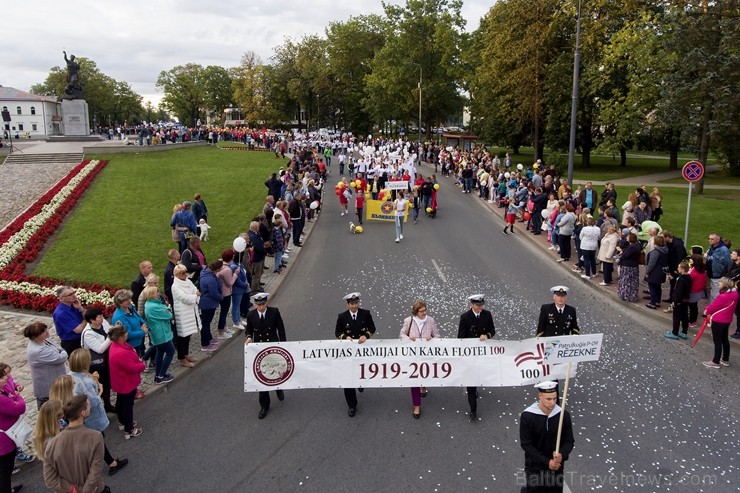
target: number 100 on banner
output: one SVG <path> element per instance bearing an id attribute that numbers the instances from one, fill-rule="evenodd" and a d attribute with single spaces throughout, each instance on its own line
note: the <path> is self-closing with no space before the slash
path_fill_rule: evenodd
<path id="1" fill-rule="evenodd" d="M 476 339 L 441 339 L 409 341 L 376 339 L 360 344 L 355 341 L 303 341 L 276 343 L 255 343 L 245 346 L 245 391 L 260 391 L 274 389 L 326 388 L 449 386 L 516 386 L 532 384 L 547 379 L 565 378 L 567 365 L 551 364 L 546 361 L 547 343 L 545 339 L 530 339 L 522 341 L 480 341 Z"/>

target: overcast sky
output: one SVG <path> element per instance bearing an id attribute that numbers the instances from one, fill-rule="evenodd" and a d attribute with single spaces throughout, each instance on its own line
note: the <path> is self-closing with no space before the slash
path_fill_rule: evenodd
<path id="1" fill-rule="evenodd" d="M 325 29 L 331 21 L 344 21 L 353 16 L 383 12 L 381 0 L 299 0 L 267 1 L 223 0 L 216 2 L 189 0 L 172 0 L 116 2 L 103 2 L 99 0 L 71 0 L 67 1 L 28 0 L 3 2 L 2 53 L 0 64 L 0 85 L 28 91 L 33 84 L 43 82 L 53 66 L 64 66 L 62 51 L 93 60 L 102 72 L 120 81 L 127 81 L 136 92 L 157 105 L 162 95 L 154 85 L 159 72 L 186 63 L 232 67 L 237 65 L 246 49 L 254 51 L 267 62 L 274 48 L 287 36 L 298 39 L 307 34 L 324 35 Z M 462 12 L 467 22 L 466 30 L 473 31 L 495 0 L 464 0 Z M 388 0 L 392 4 L 404 4 L 405 0 Z"/>

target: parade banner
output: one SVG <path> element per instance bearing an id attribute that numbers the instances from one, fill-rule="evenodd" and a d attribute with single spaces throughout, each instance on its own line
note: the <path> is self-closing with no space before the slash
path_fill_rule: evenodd
<path id="1" fill-rule="evenodd" d="M 252 343 L 245 346 L 245 392 L 279 389 L 388 387 L 518 386 L 535 384 L 541 381 L 566 378 L 567 365 L 552 365 L 545 362 L 546 343 L 544 339 L 529 339 L 521 341 L 507 341 L 468 339 L 445 339 L 437 338 L 430 341 L 368 340 L 364 343 L 334 340 L 269 343 Z M 576 364 L 572 366 L 571 376 L 575 375 Z"/>
<path id="2" fill-rule="evenodd" d="M 394 202 L 390 201 L 372 200 L 367 200 L 365 203 L 366 220 L 372 220 L 389 221 L 394 222 Z M 406 222 L 408 217 L 408 209 L 404 213 L 404 222 Z"/>
<path id="3" fill-rule="evenodd" d="M 583 335 L 560 336 L 543 338 L 546 343 L 545 360 L 548 364 L 558 364 L 574 362 L 595 361 L 599 359 L 603 338 L 603 334 L 587 334 Z"/>
<path id="4" fill-rule="evenodd" d="M 409 182 L 407 181 L 386 181 L 383 188 L 386 190 L 400 190 L 407 191 Z"/>

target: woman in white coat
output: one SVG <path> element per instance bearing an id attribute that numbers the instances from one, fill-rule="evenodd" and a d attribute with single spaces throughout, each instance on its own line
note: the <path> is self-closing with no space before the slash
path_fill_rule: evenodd
<path id="1" fill-rule="evenodd" d="M 184 367 L 192 368 L 197 359 L 189 355 L 190 337 L 201 330 L 201 323 L 198 305 L 200 294 L 197 288 L 188 277 L 187 267 L 178 263 L 173 270 L 174 278 L 172 288 L 173 306 L 178 338 L 176 347 L 180 364 Z"/>
<path id="2" fill-rule="evenodd" d="M 412 306 L 412 316 L 405 319 L 400 332 L 400 339 L 415 341 L 422 338 L 428 341 L 434 338 L 441 337 L 436 322 L 432 317 L 427 315 L 427 305 L 425 301 L 421 300 L 416 300 Z M 413 418 L 418 419 L 421 413 L 420 407 L 421 401 L 421 397 L 426 397 L 427 393 L 426 389 L 422 387 L 412 387 L 411 390 L 413 410 Z"/>
<path id="3" fill-rule="evenodd" d="M 602 268 L 604 276 L 603 279 L 599 284 L 603 286 L 611 285 L 613 281 L 614 257 L 619 240 L 619 236 L 613 225 L 609 225 L 607 229 L 607 233 L 601 240 L 598 256 L 598 260 L 602 262 Z"/>

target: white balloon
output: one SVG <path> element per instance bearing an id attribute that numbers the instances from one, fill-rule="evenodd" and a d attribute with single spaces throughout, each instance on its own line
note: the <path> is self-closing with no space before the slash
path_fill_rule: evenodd
<path id="1" fill-rule="evenodd" d="M 507 173 L 504 173 L 504 177 L 507 179 L 511 177 L 509 176 L 511 176 L 509 172 L 505 172 Z"/>
<path id="2" fill-rule="evenodd" d="M 319 206 L 319 202 L 317 201 L 313 201 L 310 205 L 310 209 L 314 210 L 318 208 Z"/>
<path id="3" fill-rule="evenodd" d="M 523 168 L 523 164 L 519 163 L 518 165 L 517 163 L 517 169 L 520 171 L 522 171 L 524 167 Z"/>
<path id="4" fill-rule="evenodd" d="M 245 239 L 241 237 L 238 237 L 233 240 L 233 244 L 232 245 L 234 250 L 239 253 L 244 252 L 246 249 L 247 244 Z"/>

